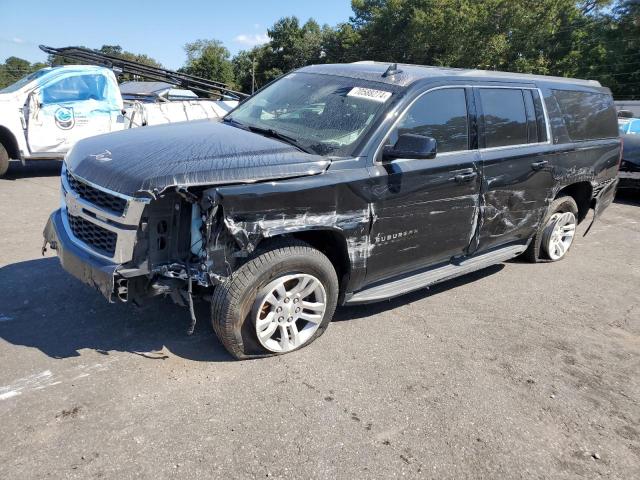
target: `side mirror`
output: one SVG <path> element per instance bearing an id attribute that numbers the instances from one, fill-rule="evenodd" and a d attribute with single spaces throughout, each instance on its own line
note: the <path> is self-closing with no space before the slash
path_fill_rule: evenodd
<path id="1" fill-rule="evenodd" d="M 392 160 L 398 158 L 421 159 L 432 159 L 436 157 L 437 151 L 437 142 L 434 138 L 415 134 L 406 133 L 400 135 L 395 145 L 391 146 L 385 146 L 383 149 L 383 160 Z"/>

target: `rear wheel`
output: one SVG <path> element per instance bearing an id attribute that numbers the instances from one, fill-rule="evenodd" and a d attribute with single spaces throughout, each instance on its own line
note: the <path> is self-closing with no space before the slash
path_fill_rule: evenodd
<path id="1" fill-rule="evenodd" d="M 4 176 L 6 173 L 9 167 L 9 156 L 7 151 L 5 147 L 0 143 L 0 177 Z"/>
<path id="2" fill-rule="evenodd" d="M 564 196 L 553 201 L 549 207 L 547 214 L 541 223 L 527 250 L 522 256 L 530 262 L 551 261 L 558 261 L 565 257 L 573 243 L 577 226 L 578 208 L 574 199 L 568 196 Z"/>
<path id="3" fill-rule="evenodd" d="M 330 322 L 336 307 L 338 295 L 338 281 L 334 267 L 326 256 L 306 243 L 294 240 L 287 240 L 260 253 L 243 265 L 224 283 L 216 287 L 212 301 L 212 324 L 220 340 L 228 351 L 237 358 L 241 359 L 287 353 L 308 345 L 322 334 Z"/>
<path id="4" fill-rule="evenodd" d="M 575 214 L 571 212 L 557 212 L 550 219 L 547 228 L 543 231 L 542 248 L 549 259 L 553 261 L 560 260 L 568 251 L 572 244 L 574 239 L 577 222 Z"/>

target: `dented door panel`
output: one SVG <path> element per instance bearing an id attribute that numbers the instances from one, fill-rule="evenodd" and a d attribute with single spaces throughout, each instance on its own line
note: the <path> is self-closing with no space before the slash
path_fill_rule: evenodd
<path id="1" fill-rule="evenodd" d="M 476 229 L 480 186 L 480 176 L 477 153 L 470 151 L 459 153 L 442 155 L 432 160 L 401 160 L 375 166 L 373 170 L 372 196 L 374 200 L 375 220 L 372 225 L 371 238 L 372 248 L 366 282 L 372 282 L 404 272 L 446 261 L 452 257 L 464 255 Z"/>
<path id="2" fill-rule="evenodd" d="M 483 179 L 481 199 L 481 214 L 479 235 L 475 251 L 483 251 L 501 244 L 517 241 L 526 241 L 532 234 L 544 215 L 547 207 L 553 199 L 554 186 L 553 169 L 554 160 L 550 149 L 538 146 L 527 146 L 527 147 L 487 150 L 481 152 Z"/>

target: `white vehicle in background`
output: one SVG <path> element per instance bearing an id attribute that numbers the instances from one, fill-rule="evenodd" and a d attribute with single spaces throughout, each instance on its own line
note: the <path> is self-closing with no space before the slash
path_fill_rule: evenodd
<path id="1" fill-rule="evenodd" d="M 10 160 L 62 159 L 75 143 L 84 138 L 134 127 L 184 121 L 220 118 L 236 106 L 244 94 L 230 90 L 225 84 L 136 63 L 77 47 L 59 49 L 40 47 L 46 52 L 64 56 L 95 65 L 68 65 L 42 69 L 27 76 L 0 91 L 0 177 L 6 173 Z M 157 80 L 153 82 L 126 82 L 124 100 L 114 72 Z M 214 98 L 199 98 L 192 90 L 203 92 Z"/>

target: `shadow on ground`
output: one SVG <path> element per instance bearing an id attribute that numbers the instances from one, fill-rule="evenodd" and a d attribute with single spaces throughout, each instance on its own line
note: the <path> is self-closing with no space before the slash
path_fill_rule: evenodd
<path id="1" fill-rule="evenodd" d="M 189 324 L 188 310 L 174 305 L 170 300 L 157 298 L 143 308 L 122 304 L 109 304 L 99 293 L 75 280 L 61 268 L 57 259 L 52 257 L 10 264 L 0 269 L 0 338 L 14 345 L 36 348 L 52 358 L 64 358 L 78 356 L 81 349 L 90 349 L 108 355 L 110 351 L 129 352 L 153 359 L 167 357 L 161 352 L 165 348 L 173 354 L 194 361 L 228 361 L 232 359 L 213 333 L 209 320 L 209 303 L 203 302 L 197 305 L 196 313 L 199 321 L 193 336 L 185 334 Z M 450 289 L 499 272 L 505 265 L 496 266 L 388 301 L 359 306 L 339 308 L 335 316 L 335 321 L 365 318 L 435 294 L 443 293 Z"/>
<path id="2" fill-rule="evenodd" d="M 506 266 L 503 264 L 497 264 L 476 272 L 471 273 L 445 282 L 398 297 L 385 301 L 362 305 L 354 306 L 346 306 L 338 309 L 334 317 L 334 321 L 341 321 L 359 319 L 379 314 L 425 298 L 431 296 L 443 293 L 455 288 L 475 281 L 500 272 Z"/>
<path id="3" fill-rule="evenodd" d="M 629 205 L 640 206 L 640 190 L 632 190 L 624 190 L 616 192 L 615 203 Z"/>
<path id="4" fill-rule="evenodd" d="M 62 162 L 55 160 L 40 160 L 36 161 L 27 161 L 25 166 L 18 161 L 11 161 L 10 164 L 9 169 L 4 177 L 2 177 L 2 180 L 15 180 L 23 178 L 38 177 L 46 177 L 59 176 L 61 170 Z"/>
<path id="5" fill-rule="evenodd" d="M 112 351 L 130 352 L 150 358 L 163 358 L 162 350 L 165 346 L 172 354 L 195 361 L 228 361 L 232 358 L 218 341 L 210 326 L 207 303 L 198 304 L 197 314 L 200 321 L 193 336 L 188 336 L 189 317 L 186 309 L 175 306 L 169 300 L 155 299 L 142 309 L 126 304 L 109 304 L 99 293 L 77 281 L 62 269 L 57 258 L 52 257 L 5 265 L 0 270 L 0 338 L 12 344 L 36 348 L 52 358 L 64 358 L 78 356 L 81 349 L 91 349 L 107 355 Z"/>

